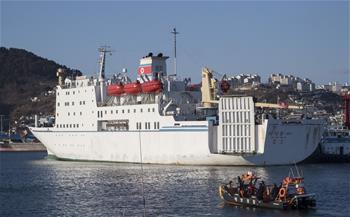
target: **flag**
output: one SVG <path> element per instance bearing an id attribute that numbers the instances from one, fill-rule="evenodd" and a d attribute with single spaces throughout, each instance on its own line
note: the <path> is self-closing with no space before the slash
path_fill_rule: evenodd
<path id="1" fill-rule="evenodd" d="M 152 65 L 140 65 L 138 68 L 138 73 L 139 75 L 146 74 L 151 74 L 152 72 Z"/>

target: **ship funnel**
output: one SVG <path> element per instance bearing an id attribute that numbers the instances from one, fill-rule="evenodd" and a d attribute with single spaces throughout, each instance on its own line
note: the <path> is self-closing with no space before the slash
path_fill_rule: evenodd
<path id="1" fill-rule="evenodd" d="M 58 79 L 58 84 L 61 86 L 65 85 L 64 84 L 64 80 L 66 76 L 66 72 L 65 69 L 61 68 L 58 68 L 56 75 L 57 75 Z"/>

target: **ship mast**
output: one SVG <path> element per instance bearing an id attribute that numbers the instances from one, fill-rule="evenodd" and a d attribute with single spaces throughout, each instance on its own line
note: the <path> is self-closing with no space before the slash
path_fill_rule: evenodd
<path id="1" fill-rule="evenodd" d="M 99 75 L 99 80 L 104 79 L 105 77 L 105 59 L 106 53 L 110 53 L 111 55 L 112 51 L 109 46 L 101 46 L 98 50 L 100 53 L 100 58 L 99 62 L 100 66 Z"/>
<path id="2" fill-rule="evenodd" d="M 99 65 L 100 63 L 99 77 L 101 98 L 101 102 L 103 103 L 106 95 L 105 85 L 104 81 L 105 77 L 105 65 L 106 53 L 112 53 L 112 51 L 109 46 L 102 46 L 97 50 L 100 52 L 100 56 Z"/>
<path id="3" fill-rule="evenodd" d="M 171 33 L 174 35 L 174 73 L 176 77 L 177 75 L 177 68 L 176 55 L 177 57 L 176 53 L 177 55 L 176 48 L 176 35 L 180 33 L 176 31 L 176 26 Z"/>

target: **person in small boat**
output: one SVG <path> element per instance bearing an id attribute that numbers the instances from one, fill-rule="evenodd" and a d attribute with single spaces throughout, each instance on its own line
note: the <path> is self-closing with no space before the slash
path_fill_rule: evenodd
<path id="1" fill-rule="evenodd" d="M 243 189 L 244 184 L 240 177 L 241 176 L 237 176 L 238 183 L 237 183 L 240 189 Z"/>
<path id="2" fill-rule="evenodd" d="M 231 180 L 225 187 L 228 192 L 232 195 L 236 193 L 237 191 L 237 187 L 236 189 L 233 185 L 233 183 Z"/>
<path id="3" fill-rule="evenodd" d="M 258 200 L 263 200 L 263 196 L 265 188 L 265 185 L 264 181 L 262 181 L 259 183 L 259 187 L 257 192 L 257 196 Z"/>
<path id="4" fill-rule="evenodd" d="M 279 189 L 276 184 L 275 182 L 273 185 L 273 187 L 271 191 L 271 199 L 274 200 L 275 200 L 276 196 L 277 197 L 279 190 Z"/>

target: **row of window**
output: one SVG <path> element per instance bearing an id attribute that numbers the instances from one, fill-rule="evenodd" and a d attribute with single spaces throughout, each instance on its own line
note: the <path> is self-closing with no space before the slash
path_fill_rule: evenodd
<path id="1" fill-rule="evenodd" d="M 80 106 L 81 105 L 85 105 L 85 101 L 79 101 Z M 70 105 L 70 102 L 65 102 L 64 104 L 65 106 L 69 106 Z M 73 107 L 74 105 L 74 100 L 71 104 Z M 60 106 L 60 104 L 58 101 L 57 106 Z"/>
<path id="2" fill-rule="evenodd" d="M 77 114 L 75 112 L 71 113 L 69 112 L 66 114 L 69 116 L 72 114 L 72 116 L 75 116 Z M 81 111 L 79 112 L 80 116 L 82 116 L 82 112 Z M 58 118 L 59 114 L 59 113 L 56 114 Z"/>
<path id="3" fill-rule="evenodd" d="M 120 110 L 120 111 L 123 115 L 125 113 L 131 113 L 132 110 L 134 112 L 132 113 L 137 113 L 137 109 L 124 109 Z M 103 118 L 103 111 L 98 111 L 97 115 L 99 119 L 100 118 Z M 147 112 L 155 112 L 155 108 L 149 108 L 148 107 Z M 114 112 L 114 110 L 110 110 L 110 114 L 113 114 Z M 105 109 L 104 114 L 106 114 L 107 116 L 108 111 L 106 110 Z M 120 112 L 117 110 L 115 110 L 115 114 L 119 114 L 117 113 Z M 144 112 L 143 111 L 142 107 L 140 110 L 140 113 Z"/>
<path id="4" fill-rule="evenodd" d="M 145 122 L 144 125 L 144 129 L 151 129 L 151 122 Z M 141 130 L 142 128 L 142 124 L 141 122 L 137 122 L 136 125 L 136 129 Z M 154 122 L 153 125 L 153 129 L 159 129 L 159 122 Z"/>
<path id="5" fill-rule="evenodd" d="M 65 95 L 70 95 L 70 91 L 65 91 Z M 75 95 L 75 91 L 72 91 L 72 94 Z M 85 88 L 84 92 L 86 93 L 87 91 Z M 79 93 L 80 93 L 80 90 L 76 91 Z M 58 97 L 59 96 L 59 92 L 57 92 Z M 92 93 L 94 90 L 95 89 L 92 89 Z"/>
<path id="6" fill-rule="evenodd" d="M 70 95 L 70 91 L 66 91 L 65 94 L 66 95 Z M 72 94 L 75 95 L 75 91 L 72 91 Z M 78 90 L 78 93 L 80 93 L 80 90 Z M 56 94 L 59 95 L 59 92 Z M 87 92 L 87 90 L 84 91 Z"/>
<path id="7" fill-rule="evenodd" d="M 57 124 L 57 128 L 79 128 L 79 124 Z"/>

